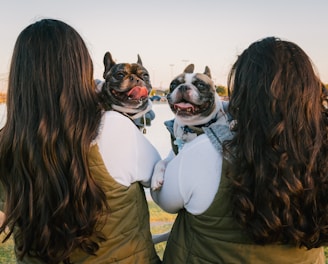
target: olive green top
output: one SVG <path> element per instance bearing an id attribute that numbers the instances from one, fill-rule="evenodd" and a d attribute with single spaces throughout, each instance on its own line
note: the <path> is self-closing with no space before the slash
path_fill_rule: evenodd
<path id="1" fill-rule="evenodd" d="M 109 174 L 104 164 L 97 145 L 93 145 L 88 158 L 90 170 L 93 177 L 103 189 L 105 192 L 110 209 L 110 215 L 102 220 L 105 224 L 102 230 L 107 239 L 100 243 L 100 247 L 95 256 L 89 255 L 80 250 L 75 250 L 70 257 L 71 262 L 77 264 L 92 264 L 112 263 L 119 264 L 159 264 L 160 260 L 155 251 L 151 236 L 150 229 L 148 205 L 142 185 L 136 182 L 127 187 L 116 182 Z M 23 260 L 16 263 L 22 263 L 39 264 L 44 263 L 36 259 L 26 256 Z"/>
<path id="2" fill-rule="evenodd" d="M 212 263 L 219 264 L 235 263 L 250 264 L 269 264 L 267 263 L 286 264 L 316 263 L 325 264 L 324 258 L 323 247 L 309 250 L 286 244 L 278 244 L 262 246 L 254 244 L 244 233 L 232 216 L 230 201 L 230 190 L 229 181 L 226 175 L 226 169 L 228 162 L 224 160 L 223 164 L 221 180 L 217 193 L 210 207 L 202 215 L 193 215 L 184 210 L 179 211 L 178 215 L 172 229 L 164 254 L 163 263 L 170 264 L 208 264 Z"/>

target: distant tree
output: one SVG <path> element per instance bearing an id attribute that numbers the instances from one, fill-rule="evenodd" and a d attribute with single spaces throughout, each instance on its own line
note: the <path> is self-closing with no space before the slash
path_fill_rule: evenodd
<path id="1" fill-rule="evenodd" d="M 150 93 L 150 97 L 153 96 L 157 95 L 163 97 L 165 97 L 167 95 L 168 91 L 169 90 L 162 91 L 164 90 L 160 89 L 153 88 Z"/>
<path id="2" fill-rule="evenodd" d="M 220 96 L 227 96 L 228 94 L 227 88 L 226 87 L 221 85 L 217 85 L 216 87 L 215 85 L 216 91 Z"/>
<path id="3" fill-rule="evenodd" d="M 154 96 L 156 93 L 156 89 L 152 89 L 150 93 L 150 96 Z"/>
<path id="4" fill-rule="evenodd" d="M 6 101 L 6 93 L 0 92 L 0 103 L 5 103 Z"/>

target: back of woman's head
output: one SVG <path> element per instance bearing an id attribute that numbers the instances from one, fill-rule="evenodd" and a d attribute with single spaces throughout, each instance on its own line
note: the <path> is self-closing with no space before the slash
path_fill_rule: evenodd
<path id="1" fill-rule="evenodd" d="M 305 107 L 307 111 L 320 112 L 321 106 L 320 102 L 321 88 L 321 84 L 319 79 L 316 75 L 310 60 L 303 50 L 294 43 L 281 40 L 276 38 L 270 37 L 254 43 L 239 56 L 231 71 L 229 78 L 229 89 L 231 94 L 230 101 L 230 110 L 233 115 L 238 115 L 238 121 L 249 120 L 252 116 L 253 111 L 267 111 L 268 117 L 263 114 L 263 118 L 258 122 L 268 122 L 264 120 L 276 119 L 271 115 L 287 113 L 290 110 L 297 110 L 292 115 L 299 119 L 308 118 L 308 124 L 315 116 L 307 116 L 312 112 L 304 112 Z M 242 112 L 238 112 L 238 108 L 241 108 L 249 113 Z M 257 121 L 259 116 L 256 116 Z"/>
<path id="2" fill-rule="evenodd" d="M 7 98 L 7 121 L 0 134 L 0 178 L 6 190 L 6 202 L 5 211 L 7 217 L 2 229 L 6 224 L 12 229 L 17 226 L 16 244 L 19 257 L 32 253 L 47 263 L 57 263 L 68 258 L 72 249 L 79 247 L 90 253 L 94 253 L 98 245 L 89 238 L 94 234 L 97 221 L 106 206 L 104 193 L 93 180 L 88 169 L 87 156 L 92 140 L 96 137 L 101 115 L 93 80 L 93 64 L 86 46 L 79 34 L 71 27 L 63 22 L 51 19 L 44 19 L 29 26 L 22 31 L 15 44 L 10 71 Z"/>
<path id="3" fill-rule="evenodd" d="M 327 213 L 327 166 L 328 162 L 327 149 L 327 110 L 324 103 L 327 97 L 327 92 L 317 76 L 309 58 L 303 50 L 294 43 L 271 37 L 252 43 L 238 58 L 231 70 L 228 81 L 230 97 L 229 110 L 236 122 L 234 139 L 226 145 L 232 151 L 235 164 L 230 172 L 230 176 L 233 180 L 233 192 L 234 214 L 255 241 L 262 244 L 280 241 L 311 247 L 318 246 L 325 238 L 326 229 L 320 229 L 328 223 Z"/>
<path id="4" fill-rule="evenodd" d="M 48 116 L 48 122 L 56 123 L 61 120 L 53 120 L 54 115 L 60 110 L 65 114 L 69 113 L 78 115 L 80 114 L 77 110 L 82 110 L 86 108 L 92 95 L 93 81 L 93 67 L 91 59 L 87 49 L 81 37 L 73 28 L 61 21 L 48 19 L 44 19 L 29 26 L 21 32 L 16 42 L 12 59 L 9 81 L 8 98 L 9 120 L 14 117 L 17 125 L 19 120 L 24 120 L 24 126 L 34 121 L 36 117 Z"/>

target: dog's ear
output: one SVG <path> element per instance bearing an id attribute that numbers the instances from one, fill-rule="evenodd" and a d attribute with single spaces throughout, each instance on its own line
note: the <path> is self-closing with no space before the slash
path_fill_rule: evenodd
<path id="1" fill-rule="evenodd" d="M 103 77 L 105 80 L 106 76 L 106 75 L 111 68 L 116 64 L 114 60 L 113 60 L 110 52 L 106 52 L 104 56 L 103 62 L 104 64 L 105 69 L 104 70 Z"/>
<path id="2" fill-rule="evenodd" d="M 194 64 L 190 64 L 185 68 L 184 73 L 193 73 L 194 69 Z"/>
<path id="3" fill-rule="evenodd" d="M 211 74 L 210 70 L 208 66 L 206 66 L 205 69 L 204 74 L 208 76 L 210 78 L 211 78 Z"/>
<path id="4" fill-rule="evenodd" d="M 142 61 L 138 53 L 137 57 L 138 56 L 137 64 L 140 64 L 142 67 Z"/>

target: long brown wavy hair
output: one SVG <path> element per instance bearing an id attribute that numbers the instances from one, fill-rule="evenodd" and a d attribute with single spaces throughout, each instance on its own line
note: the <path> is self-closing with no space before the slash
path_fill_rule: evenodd
<path id="1" fill-rule="evenodd" d="M 23 258 L 27 254 L 34 256 L 47 263 L 69 263 L 69 256 L 72 250 L 78 248 L 90 254 L 95 254 L 101 236 L 98 232 L 97 223 L 99 219 L 108 209 L 104 193 L 91 176 L 88 167 L 87 157 L 92 141 L 96 137 L 101 117 L 101 113 L 93 79 L 93 64 L 86 46 L 79 34 L 70 26 L 58 20 L 43 19 L 25 28 L 18 37 L 14 49 L 10 69 L 7 99 L 7 121 L 0 133 L 0 179 L 5 191 L 5 209 L 6 219 L 0 230 L 3 231 L 7 225 L 10 231 L 7 238 L 14 232 L 18 257 Z"/>
<path id="2" fill-rule="evenodd" d="M 235 136 L 230 142 L 226 142 L 226 147 L 232 155 L 233 166 L 228 174 L 232 181 L 233 214 L 254 241 L 259 244 L 280 243 L 289 243 L 302 247 L 311 248 L 320 246 L 328 241 L 328 163 L 327 118 L 327 92 L 320 80 L 310 59 L 300 47 L 293 43 L 270 37 L 258 41 L 250 45 L 238 58 L 232 68 L 228 78 L 228 86 L 230 97 L 229 111 L 236 123 L 233 129 Z"/>

